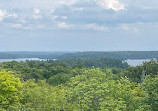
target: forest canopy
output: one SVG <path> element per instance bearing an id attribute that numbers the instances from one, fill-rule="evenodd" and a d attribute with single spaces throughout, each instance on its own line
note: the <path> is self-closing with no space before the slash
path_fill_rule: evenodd
<path id="1" fill-rule="evenodd" d="M 158 67 L 158 60 L 153 60 L 146 62 L 139 66 L 133 67 L 127 66 L 122 68 L 123 62 L 119 62 L 116 58 L 116 63 L 114 58 L 114 60 L 109 59 L 105 59 L 105 61 L 112 61 L 107 63 L 106 65 L 104 64 L 104 59 L 69 59 L 56 61 L 51 60 L 45 61 L 36 61 L 16 62 L 16 61 L 0 63 L 0 110 L 7 111 L 72 111 L 115 111 L 119 110 L 124 111 L 158 111 L 158 75 L 157 71 Z M 116 65 L 115 66 L 111 65 L 112 63 Z M 115 67 L 117 65 L 122 67 Z M 84 63 L 90 63 L 87 65 Z M 121 65 L 117 63 L 122 63 Z"/>

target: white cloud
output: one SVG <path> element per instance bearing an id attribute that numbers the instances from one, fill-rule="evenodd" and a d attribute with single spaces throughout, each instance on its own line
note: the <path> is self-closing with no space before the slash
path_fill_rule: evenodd
<path id="1" fill-rule="evenodd" d="M 41 24 L 39 24 L 32 27 L 35 29 L 44 29 L 45 27 L 45 25 Z"/>
<path id="2" fill-rule="evenodd" d="M 59 22 L 57 26 L 59 28 L 66 29 L 68 29 L 72 28 L 70 29 L 81 30 L 89 30 L 102 31 L 108 31 L 108 28 L 107 27 L 98 25 L 94 23 L 90 24 L 68 24 L 64 22 Z"/>
<path id="3" fill-rule="evenodd" d="M 10 13 L 12 14 L 8 14 L 7 17 L 11 17 L 16 18 L 19 16 L 15 13 Z"/>
<path id="4" fill-rule="evenodd" d="M 37 29 L 41 29 L 45 28 L 45 25 L 41 24 L 33 25 L 26 25 L 18 24 L 8 23 L 8 27 L 9 26 L 13 28 L 16 28 L 24 30 L 30 30 Z"/>
<path id="5" fill-rule="evenodd" d="M 51 14 L 53 14 L 55 10 L 56 9 L 51 9 Z"/>
<path id="6" fill-rule="evenodd" d="M 39 14 L 40 12 L 40 10 L 35 8 L 33 11 L 34 14 Z"/>
<path id="7" fill-rule="evenodd" d="M 36 25 L 31 25 L 23 26 L 22 29 L 27 30 L 31 30 L 40 29 L 44 29 L 45 27 L 46 26 L 42 24 L 38 24 Z"/>
<path id="8" fill-rule="evenodd" d="M 78 8 L 74 8 L 75 11 L 83 11 L 85 9 L 82 7 Z"/>
<path id="9" fill-rule="evenodd" d="M 54 20 L 58 18 L 58 16 L 54 15 L 51 17 L 51 20 Z"/>
<path id="10" fill-rule="evenodd" d="M 62 16 L 61 18 L 65 20 L 67 19 L 67 16 Z"/>
<path id="11" fill-rule="evenodd" d="M 22 23 L 26 23 L 28 22 L 24 19 L 18 20 Z"/>
<path id="12" fill-rule="evenodd" d="M 6 11 L 4 11 L 0 9 L 0 23 L 6 16 Z"/>
<path id="13" fill-rule="evenodd" d="M 135 33 L 138 33 L 139 31 L 138 27 L 137 29 L 135 25 L 137 25 L 135 24 L 121 24 L 121 28 L 126 31 L 131 31 Z M 140 24 L 138 23 L 137 23 L 138 26 Z"/>
<path id="14" fill-rule="evenodd" d="M 11 13 L 7 11 L 5 11 L 1 9 L 0 10 L 0 22 L 2 22 L 4 18 L 9 18 L 7 17 L 16 18 L 19 16 L 15 13 Z"/>
<path id="15" fill-rule="evenodd" d="M 95 0 L 100 6 L 106 9 L 111 9 L 115 11 L 124 10 L 125 9 L 125 5 L 122 3 L 118 1 L 120 0 Z"/>
<path id="16" fill-rule="evenodd" d="M 40 10 L 36 8 L 33 10 L 33 18 L 37 20 L 37 19 L 41 19 L 42 17 L 40 14 Z"/>
<path id="17" fill-rule="evenodd" d="M 122 24 L 121 27 L 123 30 L 128 31 L 130 30 L 130 27 L 128 25 L 124 24 Z"/>
<path id="18" fill-rule="evenodd" d="M 94 23 L 90 24 L 88 24 L 83 28 L 86 29 L 90 30 L 103 31 L 107 31 L 109 29 L 107 27 L 98 25 Z"/>
<path id="19" fill-rule="evenodd" d="M 20 24 L 11 24 L 10 23 L 11 27 L 16 28 L 20 28 L 24 27 Z"/>
<path id="20" fill-rule="evenodd" d="M 40 15 L 33 15 L 33 18 L 37 20 L 37 19 L 41 19 L 43 17 Z"/>
<path id="21" fill-rule="evenodd" d="M 133 30 L 135 33 L 139 32 L 139 30 L 135 27 Z"/>
<path id="22" fill-rule="evenodd" d="M 73 27 L 73 25 L 65 23 L 66 22 L 59 22 L 57 26 L 59 28 L 68 29 Z"/>

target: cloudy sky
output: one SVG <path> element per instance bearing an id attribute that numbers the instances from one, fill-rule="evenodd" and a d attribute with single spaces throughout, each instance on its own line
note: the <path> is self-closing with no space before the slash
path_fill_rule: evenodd
<path id="1" fill-rule="evenodd" d="M 0 0 L 0 51 L 98 51 L 139 50 L 158 50 L 158 0 Z"/>

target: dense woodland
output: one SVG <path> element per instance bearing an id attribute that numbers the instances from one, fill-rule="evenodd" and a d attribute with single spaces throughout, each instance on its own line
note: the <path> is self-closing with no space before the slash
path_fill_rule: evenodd
<path id="1" fill-rule="evenodd" d="M 101 52 L 97 51 L 99 52 L 0 52 L 0 59 L 8 59 L 25 58 L 32 58 L 49 59 L 72 59 L 89 58 L 94 58 L 92 59 L 101 58 L 112 58 L 124 60 L 131 59 L 150 59 L 157 58 L 158 60 L 158 51 L 122 51 L 106 52 Z"/>
<path id="2" fill-rule="evenodd" d="M 106 67 L 112 67 L 121 68 L 123 69 L 128 67 L 128 63 L 127 62 L 123 62 L 123 61 L 119 59 L 105 58 L 97 58 L 99 59 L 91 58 L 82 58 L 78 59 L 62 59 L 56 60 L 56 62 L 62 63 L 69 67 L 81 66 L 88 67 L 101 67 L 99 68 L 103 67 L 101 68 Z"/>
<path id="3" fill-rule="evenodd" d="M 101 58 L 99 59 L 74 59 L 60 60 L 36 61 L 16 62 L 16 61 L 0 63 L 0 110 L 5 111 L 158 111 L 158 60 L 151 60 L 150 62 L 146 62 L 139 66 L 133 67 L 128 66 L 128 64 L 121 61 L 122 60 L 114 59 Z"/>
<path id="4" fill-rule="evenodd" d="M 124 60 L 131 59 L 150 59 L 157 58 L 158 60 L 158 51 L 122 51 L 106 52 L 95 52 L 91 51 L 93 52 L 86 52 L 70 53 L 66 53 L 56 57 L 56 59 L 70 59 L 85 58 L 112 58 Z"/>

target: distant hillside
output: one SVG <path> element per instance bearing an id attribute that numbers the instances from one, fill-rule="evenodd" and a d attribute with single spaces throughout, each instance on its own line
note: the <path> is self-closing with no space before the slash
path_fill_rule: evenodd
<path id="1" fill-rule="evenodd" d="M 99 52 L 0 52 L 0 59 L 8 59 L 25 58 L 32 58 L 49 59 L 72 59 L 89 58 L 112 58 L 124 60 L 131 59 L 154 59 L 154 58 L 158 59 L 158 51 L 122 51 L 106 52 L 101 52 L 97 51 Z"/>
<path id="2" fill-rule="evenodd" d="M 73 53 L 63 54 L 57 57 L 57 59 L 74 59 L 78 58 L 76 59 L 81 58 L 114 58 L 123 60 L 132 59 L 152 59 L 157 58 L 158 60 L 158 51 L 117 51 L 115 52 L 85 52 Z"/>
<path id="3" fill-rule="evenodd" d="M 24 58 L 42 58 L 46 59 L 51 58 L 57 58 L 57 56 L 67 53 L 69 52 L 0 52 L 0 59 L 9 59 Z"/>

